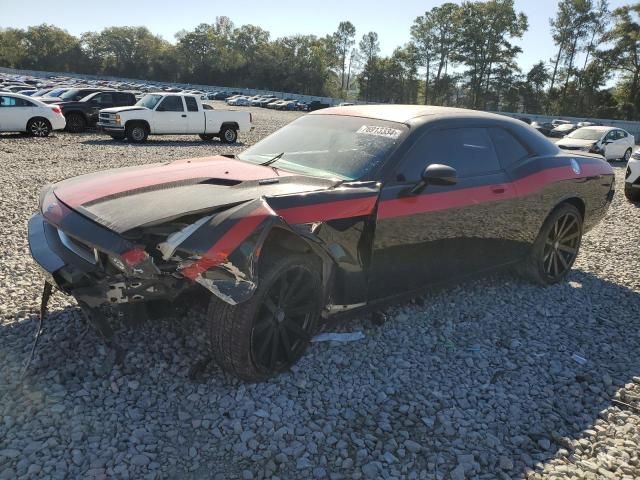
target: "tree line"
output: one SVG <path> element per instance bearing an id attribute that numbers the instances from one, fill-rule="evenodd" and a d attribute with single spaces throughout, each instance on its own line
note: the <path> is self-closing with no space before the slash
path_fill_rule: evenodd
<path id="1" fill-rule="evenodd" d="M 58 27 L 46 24 L 22 29 L 0 28 L 0 65 L 14 68 L 117 76 L 151 80 L 265 89 L 376 102 L 429 104 L 517 112 L 640 120 L 640 1 L 610 11 L 607 0 L 560 0 L 554 17 L 550 19 L 550 33 L 556 48 L 550 58 L 542 59 L 525 73 L 516 62 L 521 49 L 513 43 L 529 29 L 526 15 L 515 10 L 513 0 L 488 0 L 442 4 L 417 17 L 410 27 L 410 41 L 387 56 L 380 55 L 379 34 L 370 31 L 358 38 L 355 25 L 348 21 L 340 22 L 335 32 L 322 37 L 311 35 L 295 35 L 272 39 L 268 31 L 256 25 L 235 26 L 229 17 L 220 16 L 213 23 L 178 32 L 172 44 L 144 27 L 112 27 L 75 36 Z"/>

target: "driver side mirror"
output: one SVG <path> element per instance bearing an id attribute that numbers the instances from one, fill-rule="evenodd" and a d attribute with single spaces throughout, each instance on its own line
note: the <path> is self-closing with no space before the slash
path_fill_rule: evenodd
<path id="1" fill-rule="evenodd" d="M 457 173 L 455 169 L 447 165 L 439 164 L 429 164 L 423 171 L 421 175 L 421 181 L 416 184 L 409 192 L 414 195 L 417 194 L 421 191 L 428 185 L 434 185 L 445 186 L 457 184 Z"/>

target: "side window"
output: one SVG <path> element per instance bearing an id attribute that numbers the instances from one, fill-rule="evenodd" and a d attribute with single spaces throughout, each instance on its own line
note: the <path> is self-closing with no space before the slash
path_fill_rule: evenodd
<path id="1" fill-rule="evenodd" d="M 496 152 L 502 168 L 507 168 L 512 165 L 525 158 L 529 155 L 528 150 L 522 145 L 520 141 L 513 136 L 508 130 L 497 127 L 488 129 L 490 135 Z"/>
<path id="2" fill-rule="evenodd" d="M 119 105 L 126 105 L 130 103 L 135 103 L 135 102 L 131 95 L 127 93 L 115 93 L 116 104 Z"/>
<path id="3" fill-rule="evenodd" d="M 459 178 L 478 176 L 501 170 L 500 165 L 489 134 L 485 128 L 454 128 L 429 132 L 415 143 L 403 160 L 398 176 L 398 181 L 416 182 L 420 180 L 422 171 L 428 164 L 444 164 L 455 168 Z"/>
<path id="4" fill-rule="evenodd" d="M 184 108 L 182 98 L 178 96 L 167 96 L 163 100 L 158 107 L 156 111 L 163 112 L 183 112 Z"/>
<path id="5" fill-rule="evenodd" d="M 613 130 L 606 135 L 605 139 L 608 140 L 616 140 L 617 137 L 616 132 L 617 131 Z"/>
<path id="6" fill-rule="evenodd" d="M 113 105 L 113 95 L 110 93 L 104 93 L 100 94 L 95 97 L 96 102 L 100 105 Z"/>
<path id="7" fill-rule="evenodd" d="M 0 107 L 9 107 L 16 106 L 16 99 L 13 97 L 5 96 L 1 96 L 0 99 Z"/>
<path id="8" fill-rule="evenodd" d="M 198 107 L 196 99 L 193 97 L 186 96 L 184 98 L 187 106 L 187 110 L 190 112 L 196 112 L 198 111 Z"/>

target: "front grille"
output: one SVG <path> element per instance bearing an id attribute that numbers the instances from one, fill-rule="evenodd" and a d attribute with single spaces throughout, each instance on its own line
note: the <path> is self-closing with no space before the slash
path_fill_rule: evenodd
<path id="1" fill-rule="evenodd" d="M 100 113 L 99 116 L 100 123 L 105 124 L 115 124 L 115 115 L 110 113 Z"/>
<path id="2" fill-rule="evenodd" d="M 67 235 L 59 229 L 58 234 L 61 242 L 64 246 L 84 260 L 94 265 L 98 263 L 98 254 L 97 250 L 92 248 L 77 240 Z"/>

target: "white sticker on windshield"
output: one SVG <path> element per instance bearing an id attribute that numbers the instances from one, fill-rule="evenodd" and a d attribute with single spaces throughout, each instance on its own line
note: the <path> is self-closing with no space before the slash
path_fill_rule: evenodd
<path id="1" fill-rule="evenodd" d="M 400 136 L 401 130 L 396 129 L 388 127 L 372 126 L 368 126 L 364 125 L 356 132 L 358 133 L 385 137 L 389 138 L 396 139 Z"/>

